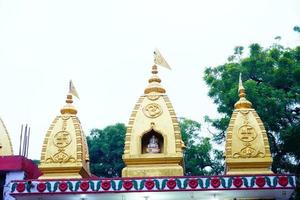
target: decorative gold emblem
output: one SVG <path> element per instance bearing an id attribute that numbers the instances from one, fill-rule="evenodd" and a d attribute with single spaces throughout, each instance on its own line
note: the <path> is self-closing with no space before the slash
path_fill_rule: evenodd
<path id="1" fill-rule="evenodd" d="M 149 104 L 143 108 L 143 112 L 147 117 L 151 118 L 155 118 L 161 115 L 162 114 L 162 110 L 160 106 L 158 104 L 154 103 L 151 103 Z"/>
<path id="2" fill-rule="evenodd" d="M 158 95 L 153 94 L 149 94 L 148 96 L 147 94 L 147 97 L 149 100 L 154 101 L 158 99 L 159 99 L 160 96 Z"/>
<path id="3" fill-rule="evenodd" d="M 264 153 L 260 151 L 255 151 L 257 150 L 253 148 L 250 143 L 244 143 L 245 147 L 240 150 L 240 152 L 236 153 L 233 154 L 233 157 L 236 158 L 250 158 L 261 157 L 261 158 L 265 156 L 265 154 Z"/>
<path id="4" fill-rule="evenodd" d="M 241 126 L 238 131 L 238 136 L 241 141 L 246 142 L 250 142 L 254 140 L 257 136 L 257 134 L 254 128 L 251 126 L 247 124 L 246 124 L 242 126 Z"/>
<path id="5" fill-rule="evenodd" d="M 57 153 L 56 153 L 52 156 L 46 159 L 46 162 L 51 163 L 51 162 L 58 163 L 74 162 L 75 162 L 75 158 L 71 156 L 64 152 L 64 149 L 59 149 Z"/>
<path id="6" fill-rule="evenodd" d="M 69 132 L 65 131 L 60 131 L 56 133 L 53 139 L 53 142 L 55 146 L 59 148 L 63 148 L 67 146 L 71 143 L 72 140 Z"/>
<path id="7" fill-rule="evenodd" d="M 256 149 L 252 147 L 252 142 L 256 139 L 257 135 L 257 134 L 254 128 L 248 124 L 248 120 L 247 116 L 243 116 L 245 117 L 244 125 L 241 126 L 238 130 L 238 134 L 237 134 L 239 139 L 245 143 L 243 143 L 244 147 L 238 152 L 233 154 L 233 157 L 236 158 L 249 158 L 260 157 L 264 157 L 264 153 L 260 152 L 262 151 L 257 151 Z"/>

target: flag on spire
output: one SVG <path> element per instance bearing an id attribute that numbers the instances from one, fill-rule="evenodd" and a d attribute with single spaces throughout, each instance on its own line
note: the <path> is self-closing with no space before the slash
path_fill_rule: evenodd
<path id="1" fill-rule="evenodd" d="M 158 49 L 155 49 L 154 54 L 154 63 L 158 65 L 162 66 L 166 68 L 171 69 L 171 68 L 164 58 L 161 54 Z"/>
<path id="2" fill-rule="evenodd" d="M 72 81 L 73 80 L 70 80 L 69 85 L 69 93 L 71 93 L 71 94 L 79 99 L 79 96 L 75 87 Z"/>

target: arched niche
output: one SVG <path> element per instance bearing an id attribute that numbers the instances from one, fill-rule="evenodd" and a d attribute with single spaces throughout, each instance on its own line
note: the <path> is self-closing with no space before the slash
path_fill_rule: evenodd
<path id="1" fill-rule="evenodd" d="M 142 154 L 148 154 L 147 149 L 151 139 L 154 136 L 157 140 L 158 147 L 160 151 L 156 153 L 164 153 L 164 139 L 161 133 L 158 132 L 152 129 L 151 130 L 147 132 L 142 136 L 141 143 L 141 150 Z"/>

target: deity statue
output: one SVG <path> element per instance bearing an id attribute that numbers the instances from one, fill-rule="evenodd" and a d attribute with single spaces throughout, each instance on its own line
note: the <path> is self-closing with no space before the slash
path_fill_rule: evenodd
<path id="1" fill-rule="evenodd" d="M 160 151 L 159 145 L 158 144 L 158 140 L 156 136 L 154 135 L 153 134 L 149 141 L 149 145 L 148 143 L 146 151 L 149 153 L 159 153 Z"/>

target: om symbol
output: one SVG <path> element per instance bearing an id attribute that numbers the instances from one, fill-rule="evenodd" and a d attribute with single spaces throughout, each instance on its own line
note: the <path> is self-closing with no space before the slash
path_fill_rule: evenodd
<path id="1" fill-rule="evenodd" d="M 146 116 L 150 118 L 155 118 L 161 115 L 162 114 L 162 110 L 160 106 L 158 104 L 154 103 L 151 103 L 149 104 L 143 108 L 143 111 Z"/>

